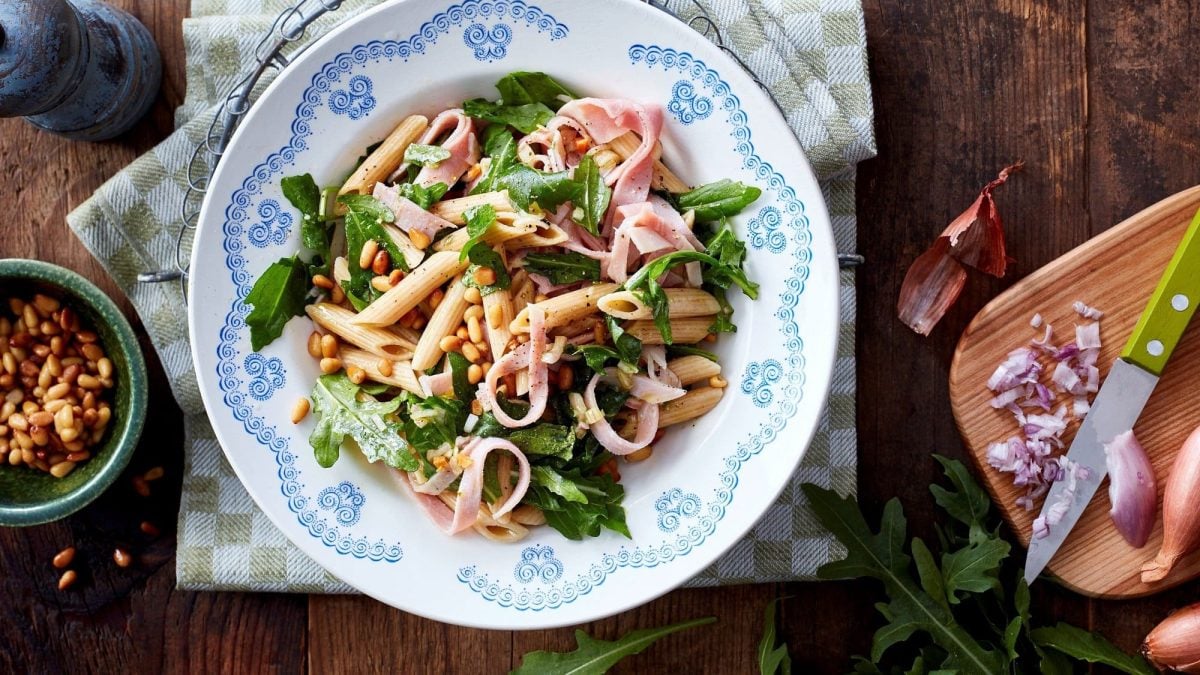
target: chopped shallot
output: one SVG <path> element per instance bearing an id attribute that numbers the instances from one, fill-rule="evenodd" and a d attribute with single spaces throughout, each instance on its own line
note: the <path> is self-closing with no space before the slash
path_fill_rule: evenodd
<path id="1" fill-rule="evenodd" d="M 1084 318 L 1098 320 L 1103 317 L 1103 312 L 1082 302 L 1077 300 L 1073 304 L 1074 311 Z"/>
<path id="2" fill-rule="evenodd" d="M 1001 220 L 991 193 L 1006 181 L 1011 174 L 1021 168 L 1022 162 L 1003 168 L 997 178 L 986 185 L 972 205 L 951 222 L 930 248 L 912 263 L 903 282 L 897 307 L 899 319 L 918 333 L 926 336 L 958 297 L 966 281 L 966 267 L 971 267 L 997 277 L 1003 277 L 1008 263 Z"/>
<path id="3" fill-rule="evenodd" d="M 1043 318 L 1040 313 L 1035 313 L 1030 321 L 1030 326 L 1035 329 L 1040 328 L 1043 322 Z"/>

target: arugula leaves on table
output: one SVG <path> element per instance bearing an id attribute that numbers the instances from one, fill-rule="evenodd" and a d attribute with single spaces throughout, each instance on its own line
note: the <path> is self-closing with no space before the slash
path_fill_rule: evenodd
<path id="1" fill-rule="evenodd" d="M 344 224 L 348 260 L 357 261 L 366 242 L 370 240 L 375 240 L 382 250 L 386 250 L 395 266 L 406 269 L 404 256 L 385 229 L 382 223 L 393 222 L 395 217 L 391 210 L 380 201 L 369 195 L 346 194 L 337 200 L 347 208 Z M 355 264 L 349 264 L 350 278 L 342 284 L 356 310 L 360 311 L 381 294 L 370 284 L 374 273 L 369 269 L 364 269 Z"/>
<path id="2" fill-rule="evenodd" d="M 736 215 L 761 196 L 761 189 L 728 179 L 723 179 L 696 188 L 677 197 L 676 203 L 680 211 L 693 210 L 697 222 L 706 222 Z"/>
<path id="3" fill-rule="evenodd" d="M 511 126 L 525 134 L 531 133 L 551 119 L 554 115 L 554 111 L 541 102 L 516 105 L 506 105 L 500 102 L 494 102 L 481 98 L 469 99 L 463 103 L 463 112 L 471 118 L 480 119 L 499 125 Z"/>
<path id="4" fill-rule="evenodd" d="M 294 254 L 291 258 L 282 258 L 267 268 L 255 283 L 244 302 L 253 307 L 245 320 L 250 329 L 252 350 L 258 351 L 281 335 L 285 325 L 292 317 L 303 315 L 311 286 L 307 265 Z"/>
<path id="5" fill-rule="evenodd" d="M 439 182 L 426 187 L 415 183 L 399 183 L 395 186 L 400 196 L 411 201 L 423 209 L 428 210 L 445 195 L 449 188 L 445 183 Z"/>
<path id="6" fill-rule="evenodd" d="M 776 599 L 768 603 L 764 611 L 764 631 L 757 650 L 760 675 L 791 675 L 791 661 L 786 643 L 777 644 L 775 613 L 780 600 Z"/>
<path id="7" fill-rule="evenodd" d="M 625 657 L 640 653 L 659 639 L 677 632 L 716 622 L 716 617 L 707 617 L 655 628 L 641 629 L 630 632 L 613 641 L 594 639 L 581 630 L 575 632 L 577 648 L 570 652 L 559 653 L 543 651 L 537 651 L 524 654 L 521 665 L 510 675 L 601 675 Z"/>
<path id="8" fill-rule="evenodd" d="M 460 250 L 460 261 L 467 259 L 469 252 L 476 244 L 480 242 L 491 226 L 496 222 L 497 216 L 495 209 L 489 204 L 470 206 L 463 214 L 466 221 L 466 227 L 469 237 Z"/>
<path id="9" fill-rule="evenodd" d="M 441 146 L 413 143 L 406 147 L 403 158 L 405 162 L 426 167 L 435 167 L 443 161 L 451 157 L 451 152 L 447 149 Z"/>
<path id="10" fill-rule="evenodd" d="M 524 267 L 528 272 L 542 275 L 548 278 L 550 282 L 557 285 L 574 283 L 581 281 L 600 281 L 600 264 L 598 260 L 574 251 L 563 253 L 528 253 L 522 263 Z"/>
<path id="11" fill-rule="evenodd" d="M 342 373 L 319 376 L 312 392 L 313 409 L 317 423 L 309 439 L 319 466 L 328 468 L 337 461 L 343 441 L 348 436 L 353 439 L 370 462 L 382 461 L 389 467 L 407 471 L 417 470 L 419 463 L 400 434 L 401 424 L 396 416 L 401 405 L 400 399 L 382 402 L 365 393 Z"/>
<path id="12" fill-rule="evenodd" d="M 670 323 L 668 298 L 665 291 L 658 283 L 658 279 L 674 266 L 696 261 L 704 264 L 703 274 L 706 285 L 724 289 L 736 284 L 751 300 L 758 297 L 758 285 L 748 279 L 740 263 L 726 262 L 708 253 L 696 251 L 678 251 L 659 257 L 643 267 L 627 280 L 623 286 L 627 290 L 634 291 L 651 308 L 656 326 L 662 335 L 665 343 L 669 345 L 673 342 Z"/>
<path id="13" fill-rule="evenodd" d="M 599 226 L 609 206 L 613 190 L 607 186 L 592 155 L 584 155 L 575 169 L 574 174 L 575 190 L 572 200 L 574 207 L 573 219 L 594 236 L 599 234 Z"/>
<path id="14" fill-rule="evenodd" d="M 900 502 L 894 498 L 884 506 L 879 531 L 872 531 L 855 501 L 809 483 L 802 488 L 819 520 L 848 549 L 846 558 L 823 566 L 817 571 L 821 579 L 873 578 L 881 581 L 889 602 L 876 605 L 886 624 L 875 633 L 869 661 L 860 658 L 854 671 L 865 673 L 890 672 L 885 657 L 916 659 L 910 672 L 950 670 L 966 673 L 1001 673 L 1072 672 L 1067 657 L 1105 664 L 1136 675 L 1153 672 L 1140 657 L 1125 655 L 1100 636 L 1061 623 L 1053 628 L 1034 628 L 1031 624 L 1028 587 L 1024 584 L 1018 561 L 1009 555 L 1011 546 L 1001 538 L 999 520 L 991 511 L 989 499 L 960 462 L 935 455 L 951 485 L 930 487 L 935 502 L 950 519 L 937 527 L 940 556 L 920 539 L 914 537 L 906 551 L 907 525 Z"/>
<path id="15" fill-rule="evenodd" d="M 463 273 L 462 282 L 465 286 L 478 288 L 484 297 L 496 291 L 509 289 L 511 282 L 511 278 L 500 254 L 489 246 L 483 245 L 473 245 L 467 251 L 467 257 L 471 263 Z M 484 267 L 492 269 L 496 280 L 490 284 L 482 284 L 476 281 L 475 275 L 478 270 Z"/>

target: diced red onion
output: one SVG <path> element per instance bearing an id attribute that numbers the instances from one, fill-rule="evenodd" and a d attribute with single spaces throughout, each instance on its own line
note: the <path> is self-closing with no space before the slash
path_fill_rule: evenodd
<path id="1" fill-rule="evenodd" d="M 1100 326 L 1097 322 L 1080 326 L 1076 326 L 1076 343 L 1080 350 L 1083 350 L 1101 347 Z"/>
<path id="2" fill-rule="evenodd" d="M 1073 308 L 1081 317 L 1089 319 L 1098 320 L 1103 317 L 1103 312 L 1082 302 L 1077 300 L 1073 304 Z"/>
<path id="3" fill-rule="evenodd" d="M 1039 313 L 1035 313 L 1030 321 L 1030 326 L 1035 329 L 1039 328 L 1043 322 L 1043 316 Z"/>

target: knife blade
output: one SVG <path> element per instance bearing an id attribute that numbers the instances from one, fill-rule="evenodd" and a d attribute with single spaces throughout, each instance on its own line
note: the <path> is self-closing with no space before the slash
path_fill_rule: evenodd
<path id="1" fill-rule="evenodd" d="M 1066 455 L 1075 474 L 1073 478 L 1065 476 L 1053 484 L 1045 499 L 1040 516 L 1048 524 L 1048 531 L 1031 537 L 1025 568 L 1025 581 L 1031 584 L 1048 564 L 1067 538 L 1107 474 L 1107 465 L 1104 446 L 1118 434 L 1132 429 L 1152 393 L 1173 350 L 1180 340 L 1200 301 L 1200 214 L 1199 210 L 1192 220 L 1123 350 L 1113 365 Z M 1060 509 L 1065 494 L 1069 501 L 1061 517 L 1050 523 L 1051 510 Z M 1078 472 L 1076 465 L 1087 470 Z"/>

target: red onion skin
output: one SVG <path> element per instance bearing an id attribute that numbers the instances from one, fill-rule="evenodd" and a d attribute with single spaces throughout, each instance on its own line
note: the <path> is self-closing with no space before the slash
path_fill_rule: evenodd
<path id="1" fill-rule="evenodd" d="M 1110 482 L 1110 500 L 1112 504 L 1110 515 L 1117 529 L 1132 547 L 1141 548 L 1146 544 L 1157 516 L 1157 485 L 1154 472 L 1145 451 L 1132 432 L 1128 431 L 1117 436 L 1105 446 Z"/>
<path id="2" fill-rule="evenodd" d="M 1200 673 L 1200 603 L 1196 603 L 1172 613 L 1149 633 L 1142 644 L 1141 650 L 1143 654 L 1153 665 L 1162 670 L 1172 670 L 1187 673 Z"/>
<path id="3" fill-rule="evenodd" d="M 1163 509 L 1164 533 L 1162 546 L 1156 558 L 1143 566 L 1141 579 L 1145 583 L 1157 582 L 1166 577 L 1179 559 L 1196 549 L 1200 541 L 1200 428 L 1196 428 L 1183 444 L 1169 474 L 1165 488 Z"/>

